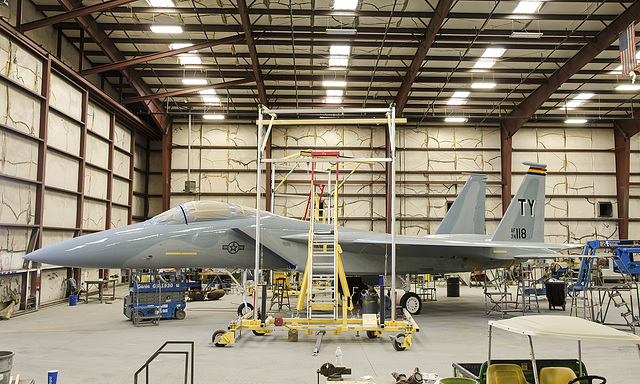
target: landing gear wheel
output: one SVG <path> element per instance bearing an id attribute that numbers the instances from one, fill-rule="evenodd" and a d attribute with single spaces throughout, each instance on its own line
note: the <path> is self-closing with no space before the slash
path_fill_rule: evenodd
<path id="1" fill-rule="evenodd" d="M 367 336 L 370 340 L 371 339 L 377 338 L 377 333 L 376 335 L 375 331 L 366 331 Z"/>
<path id="2" fill-rule="evenodd" d="M 408 292 L 403 295 L 401 299 L 400 304 L 403 308 L 407 309 L 408 312 L 413 315 L 419 314 L 421 310 L 422 304 L 421 298 L 415 293 L 411 292 Z"/>
<path id="3" fill-rule="evenodd" d="M 225 344 L 221 344 L 220 341 L 222 337 L 226 332 L 227 331 L 222 330 L 218 330 L 214 332 L 212 336 L 212 341 L 216 347 L 224 347 L 227 345 Z"/>
<path id="4" fill-rule="evenodd" d="M 251 304 L 247 303 L 246 302 L 246 306 L 243 302 L 238 308 L 237 312 L 238 316 L 243 316 L 253 311 L 253 307 Z"/>
<path id="5" fill-rule="evenodd" d="M 177 310 L 175 314 L 175 318 L 179 320 L 184 320 L 186 316 L 186 312 L 183 310 Z"/>
<path id="6" fill-rule="evenodd" d="M 404 338 L 407 336 L 403 333 L 399 333 L 392 341 L 393 346 L 396 351 L 402 351 L 406 349 L 406 347 L 403 347 L 402 344 L 404 342 Z"/>
<path id="7" fill-rule="evenodd" d="M 587 375 L 589 376 L 584 376 L 578 377 L 568 382 L 570 383 L 567 384 L 571 384 L 580 382 L 583 380 L 588 380 L 588 384 L 594 384 L 593 380 L 600 380 L 600 382 L 595 384 L 606 384 L 606 378 L 600 376 L 594 375 Z"/>
<path id="8" fill-rule="evenodd" d="M 254 330 L 252 330 L 253 334 L 256 336 L 265 336 L 266 334 L 266 332 L 261 332 Z"/>

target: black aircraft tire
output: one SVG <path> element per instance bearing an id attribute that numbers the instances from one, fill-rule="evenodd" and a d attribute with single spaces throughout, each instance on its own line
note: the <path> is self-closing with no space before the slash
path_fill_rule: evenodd
<path id="1" fill-rule="evenodd" d="M 415 293 L 411 292 L 408 292 L 403 295 L 401 299 L 400 304 L 402 308 L 407 309 L 409 313 L 413 315 L 417 315 L 421 312 L 422 304 L 421 298 Z"/>
<path id="2" fill-rule="evenodd" d="M 237 312 L 238 316 L 243 316 L 253 310 L 253 306 L 249 303 L 246 303 L 246 308 L 245 305 L 244 303 L 239 305 Z"/>
<path id="3" fill-rule="evenodd" d="M 212 341 L 216 347 L 224 347 L 227 345 L 219 343 L 220 339 L 226 332 L 227 331 L 222 330 L 218 330 L 214 332 L 212 336 Z"/>

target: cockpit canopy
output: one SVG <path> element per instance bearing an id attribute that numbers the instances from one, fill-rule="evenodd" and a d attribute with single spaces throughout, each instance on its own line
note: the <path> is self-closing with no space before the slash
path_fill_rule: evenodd
<path id="1" fill-rule="evenodd" d="M 189 224 L 198 222 L 211 221 L 224 218 L 237 217 L 241 217 L 255 214 L 255 209 L 248 208 L 240 205 L 226 203 L 213 201 L 192 201 L 173 208 L 158 215 L 147 221 L 153 224 Z"/>

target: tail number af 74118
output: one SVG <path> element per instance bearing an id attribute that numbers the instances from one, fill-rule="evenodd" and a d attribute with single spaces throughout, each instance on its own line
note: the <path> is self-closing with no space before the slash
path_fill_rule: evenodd
<path id="1" fill-rule="evenodd" d="M 527 237 L 527 235 L 526 228 L 511 228 L 511 239 L 526 239 Z"/>

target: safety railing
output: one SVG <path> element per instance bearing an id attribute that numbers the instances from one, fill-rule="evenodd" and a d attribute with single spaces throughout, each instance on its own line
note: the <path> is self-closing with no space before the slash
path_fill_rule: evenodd
<path id="1" fill-rule="evenodd" d="M 134 384 L 138 384 L 138 380 L 140 373 L 145 372 L 145 383 L 149 384 L 149 366 L 158 356 L 170 354 L 179 355 L 184 355 L 185 359 L 184 384 L 194 383 L 194 341 L 166 341 L 145 363 L 134 375 Z M 170 345 L 186 345 L 190 347 L 188 351 L 165 351 L 164 348 Z"/>

